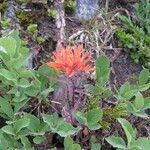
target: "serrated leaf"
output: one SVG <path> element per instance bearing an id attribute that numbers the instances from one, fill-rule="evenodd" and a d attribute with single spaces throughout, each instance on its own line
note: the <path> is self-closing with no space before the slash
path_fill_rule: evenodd
<path id="1" fill-rule="evenodd" d="M 146 84 L 149 78 L 150 74 L 148 69 L 144 69 L 140 72 L 139 79 L 139 84 L 141 85 Z"/>
<path id="2" fill-rule="evenodd" d="M 106 141 L 110 144 L 115 148 L 126 149 L 126 145 L 124 141 L 121 137 L 111 136 L 110 136 L 106 138 Z"/>

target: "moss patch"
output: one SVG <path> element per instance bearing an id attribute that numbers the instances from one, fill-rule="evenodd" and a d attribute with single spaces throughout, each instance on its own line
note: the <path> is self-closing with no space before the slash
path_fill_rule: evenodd
<path id="1" fill-rule="evenodd" d="M 18 18 L 20 23 L 22 27 L 27 28 L 28 25 L 34 23 L 38 22 L 35 20 L 37 19 L 35 13 L 34 12 L 30 13 L 32 12 L 26 12 L 22 10 L 16 10 L 15 13 L 17 17 Z"/>
<path id="2" fill-rule="evenodd" d="M 2 0 L 0 4 L 0 12 L 3 14 L 5 11 L 7 7 L 7 0 Z"/>

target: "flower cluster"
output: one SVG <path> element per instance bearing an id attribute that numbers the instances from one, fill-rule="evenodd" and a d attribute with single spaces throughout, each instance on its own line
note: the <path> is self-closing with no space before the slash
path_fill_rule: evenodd
<path id="1" fill-rule="evenodd" d="M 84 71 L 92 71 L 95 69 L 88 63 L 90 62 L 92 58 L 88 52 L 84 50 L 82 45 L 79 45 L 74 48 L 66 47 L 62 47 L 61 49 L 54 52 L 53 53 L 54 57 L 53 61 L 48 62 L 47 64 L 48 66 L 56 69 L 66 73 L 69 77 L 71 77 L 75 75 L 77 73 Z"/>

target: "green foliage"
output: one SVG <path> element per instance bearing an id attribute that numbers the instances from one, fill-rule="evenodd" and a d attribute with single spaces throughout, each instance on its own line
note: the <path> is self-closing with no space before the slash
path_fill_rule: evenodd
<path id="1" fill-rule="evenodd" d="M 144 150 L 148 149 L 148 148 L 150 145 L 150 140 L 146 138 L 140 138 L 136 139 L 136 131 L 132 126 L 127 120 L 122 118 L 118 118 L 118 121 L 121 125 L 124 130 L 125 133 L 127 138 L 127 145 L 126 142 L 121 137 L 111 136 L 107 137 L 106 140 L 109 144 L 110 144 L 115 148 L 127 150 L 125 149 L 135 149 L 139 150 L 143 149 Z"/>
<path id="2" fill-rule="evenodd" d="M 132 114 L 136 116 L 143 117 L 143 118 L 148 117 L 145 111 L 148 107 L 149 109 L 149 98 L 144 98 L 142 94 L 142 92 L 147 91 L 150 87 L 149 79 L 150 75 L 149 70 L 147 69 L 143 69 L 139 75 L 139 79 L 136 84 L 132 85 L 128 81 L 123 84 L 118 91 L 117 89 L 115 94 L 112 92 L 110 87 L 106 85 L 109 78 L 110 68 L 110 64 L 108 58 L 105 56 L 100 56 L 96 61 L 96 81 L 95 85 L 90 85 L 92 84 L 85 85 L 85 88 L 89 95 L 90 94 L 87 104 L 86 103 L 87 110 L 98 109 L 102 109 L 100 108 L 99 108 L 101 101 L 113 96 L 118 102 L 118 104 L 112 108 L 110 107 L 104 109 L 103 112 L 103 118 L 104 119 L 100 120 L 100 125 L 101 125 L 103 129 L 109 129 L 110 122 L 111 122 L 121 117 Z M 147 108 L 146 106 L 147 103 Z"/>
<path id="3" fill-rule="evenodd" d="M 37 43 L 40 44 L 44 43 L 45 41 L 45 40 L 42 36 L 38 36 L 36 39 Z"/>
<path id="4" fill-rule="evenodd" d="M 25 30 L 29 24 L 33 24 L 37 23 L 36 18 L 37 20 L 36 16 L 37 17 L 34 11 L 31 13 L 23 10 L 17 9 L 16 9 L 15 13 L 16 15 L 19 20 L 19 22 L 23 28 L 24 26 Z"/>
<path id="5" fill-rule="evenodd" d="M 48 14 L 48 16 L 52 18 L 56 18 L 57 14 L 57 13 L 56 9 L 52 8 L 51 8 L 47 10 Z"/>
<path id="6" fill-rule="evenodd" d="M 0 90 L 4 92 L 0 97 L 0 116 L 5 120 L 9 120 L 4 124 L 7 124 L 0 129 L 0 139 L 4 139 L 0 141 L 0 149 L 4 150 L 8 148 L 16 149 L 15 148 L 20 149 L 24 147 L 26 149 L 32 149 L 32 146 L 27 136 L 34 136 L 33 142 L 40 144 L 39 143 L 43 142 L 45 133 L 48 129 L 48 125 L 46 123 L 42 122 L 36 117 L 30 114 L 24 113 L 22 117 L 19 114 L 26 109 L 26 104 L 27 106 L 28 101 L 35 97 L 36 97 L 38 105 L 43 105 L 43 103 L 47 103 L 48 99 L 48 94 L 54 90 L 54 86 L 58 83 L 55 81 L 49 81 L 48 75 L 52 77 L 56 76 L 56 71 L 44 65 L 37 70 L 33 70 L 26 67 L 29 58 L 31 57 L 28 49 L 22 45 L 22 41 L 19 37 L 18 31 L 16 31 L 5 37 L 0 38 L 0 58 L 2 62 L 0 66 L 0 82 L 1 80 Z M 70 130 L 70 128 L 67 129 Z"/>
<path id="7" fill-rule="evenodd" d="M 75 0 L 66 0 L 65 3 L 65 9 L 69 10 L 70 11 L 75 11 L 77 4 Z"/>
<path id="8" fill-rule="evenodd" d="M 93 136 L 91 136 L 90 140 L 91 146 L 91 150 L 100 150 L 101 148 L 101 147 L 100 143 L 98 143 L 96 138 L 93 134 Z"/>
<path id="9" fill-rule="evenodd" d="M 135 22 L 131 20 L 132 19 L 125 16 L 120 16 L 120 18 L 123 23 L 123 27 L 121 27 L 116 30 L 116 34 L 120 42 L 125 49 L 131 56 L 134 60 L 135 62 L 139 63 L 139 62 L 143 64 L 145 67 L 150 68 L 150 37 L 149 39 L 150 35 L 150 2 L 147 0 L 143 0 L 139 3 L 135 4 L 134 8 L 135 10 L 135 14 L 137 18 L 138 22 Z"/>
<path id="10" fill-rule="evenodd" d="M 7 0 L 1 0 L 0 7 L 1 13 L 4 13 L 7 7 Z"/>
<path id="11" fill-rule="evenodd" d="M 64 141 L 64 146 L 65 150 L 82 150 L 79 144 L 74 144 L 72 138 L 68 137 L 66 137 Z"/>
<path id="12" fill-rule="evenodd" d="M 150 86 L 149 80 L 150 74 L 148 69 L 141 70 L 137 83 L 134 85 L 128 82 L 124 83 L 120 88 L 120 89 L 113 92 L 109 86 L 108 82 L 110 73 L 110 62 L 106 56 L 101 56 L 96 59 L 96 82 L 92 86 L 91 84 L 85 85 L 85 88 L 88 99 L 85 109 L 74 112 L 74 122 L 77 123 L 75 127 L 72 123 L 65 122 L 63 118 L 59 117 L 57 113 L 51 114 L 46 114 L 45 108 L 50 108 L 50 101 L 48 97 L 61 85 L 55 80 L 50 80 L 56 78 L 59 72 L 47 66 L 46 64 L 42 65 L 36 70 L 31 69 L 27 67 L 28 61 L 31 57 L 31 55 L 28 48 L 26 48 L 19 36 L 18 30 L 4 37 L 0 37 L 0 105 L 0 116 L 5 123 L 1 125 L 0 132 L 0 150 L 15 149 L 23 149 L 30 150 L 34 149 L 33 144 L 42 144 L 46 138 L 46 134 L 56 133 L 60 136 L 65 138 L 64 143 L 65 150 L 81 150 L 81 146 L 75 143 L 69 136 L 73 136 L 79 132 L 84 127 L 93 132 L 99 129 L 109 129 L 110 123 L 118 118 L 119 123 L 121 124 L 127 137 L 127 144 L 121 137 L 108 137 L 106 140 L 115 147 L 122 149 L 138 147 L 143 148 L 143 143 L 148 147 L 150 142 L 145 138 L 140 138 L 136 139 L 136 132 L 127 120 L 119 118 L 127 115 L 131 115 L 131 114 L 145 118 L 147 115 L 144 111 L 150 107 L 150 98 L 143 96 L 143 92 L 148 90 Z M 90 143 L 92 150 L 97 150 L 101 148 L 101 146 L 96 137 L 91 137 Z M 117 104 L 113 106 L 106 105 L 106 108 L 102 107 L 101 102 L 110 100 L 108 99 L 113 97 Z M 35 116 L 28 107 L 28 104 L 33 102 Z M 36 29 L 37 26 L 31 25 L 29 30 L 33 33 L 37 32 Z"/>
<path id="13" fill-rule="evenodd" d="M 96 130 L 100 128 L 101 127 L 99 123 L 99 122 L 102 118 L 103 114 L 102 110 L 98 109 L 92 109 L 86 113 L 82 113 L 78 111 L 77 112 L 76 111 L 74 115 L 78 122 L 83 125 L 87 126 L 88 128 L 92 130 Z"/>
<path id="14" fill-rule="evenodd" d="M 11 23 L 10 19 L 1 20 L 0 18 L 0 23 L 2 28 L 4 29 L 8 29 L 11 25 Z"/>
<path id="15" fill-rule="evenodd" d="M 26 4 L 30 2 L 32 0 L 16 0 L 20 2 L 18 3 L 25 4 Z"/>
<path id="16" fill-rule="evenodd" d="M 37 24 L 28 24 L 30 25 L 26 28 L 32 33 L 37 33 L 38 29 L 37 31 Z"/>
<path id="17" fill-rule="evenodd" d="M 139 81 L 138 79 L 137 85 L 132 85 L 128 82 L 125 82 L 121 87 L 117 95 L 116 96 L 118 100 L 124 102 L 127 106 L 127 111 L 130 115 L 131 114 L 141 117 L 147 117 L 146 112 L 145 114 L 145 109 L 149 108 L 147 107 L 145 107 L 145 99 L 142 94 L 142 92 L 148 90 L 150 87 L 150 83 L 148 82 L 150 74 L 148 70 L 149 69 L 146 69 L 142 70 L 139 76 Z"/>
<path id="18" fill-rule="evenodd" d="M 60 136 L 65 137 L 73 134 L 79 131 L 80 130 L 79 126 L 78 128 L 74 128 L 71 124 L 67 123 L 61 118 L 58 117 L 58 114 L 54 113 L 56 114 L 50 115 L 44 114 L 42 115 L 43 119 L 44 122 L 48 124 L 49 128 L 49 132 L 50 131 L 54 133 L 58 133 Z"/>

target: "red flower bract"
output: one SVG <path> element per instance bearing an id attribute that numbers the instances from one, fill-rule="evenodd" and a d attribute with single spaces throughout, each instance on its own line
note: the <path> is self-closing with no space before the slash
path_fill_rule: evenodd
<path id="1" fill-rule="evenodd" d="M 89 63 L 91 60 L 92 59 L 89 53 L 84 51 L 82 45 L 78 45 L 80 46 L 76 46 L 74 49 L 69 47 L 62 47 L 61 49 L 54 52 L 53 53 L 54 57 L 53 61 L 48 62 L 47 64 L 48 66 L 64 72 L 70 77 L 71 77 L 77 73 L 84 71 L 93 71 L 94 69 Z"/>

